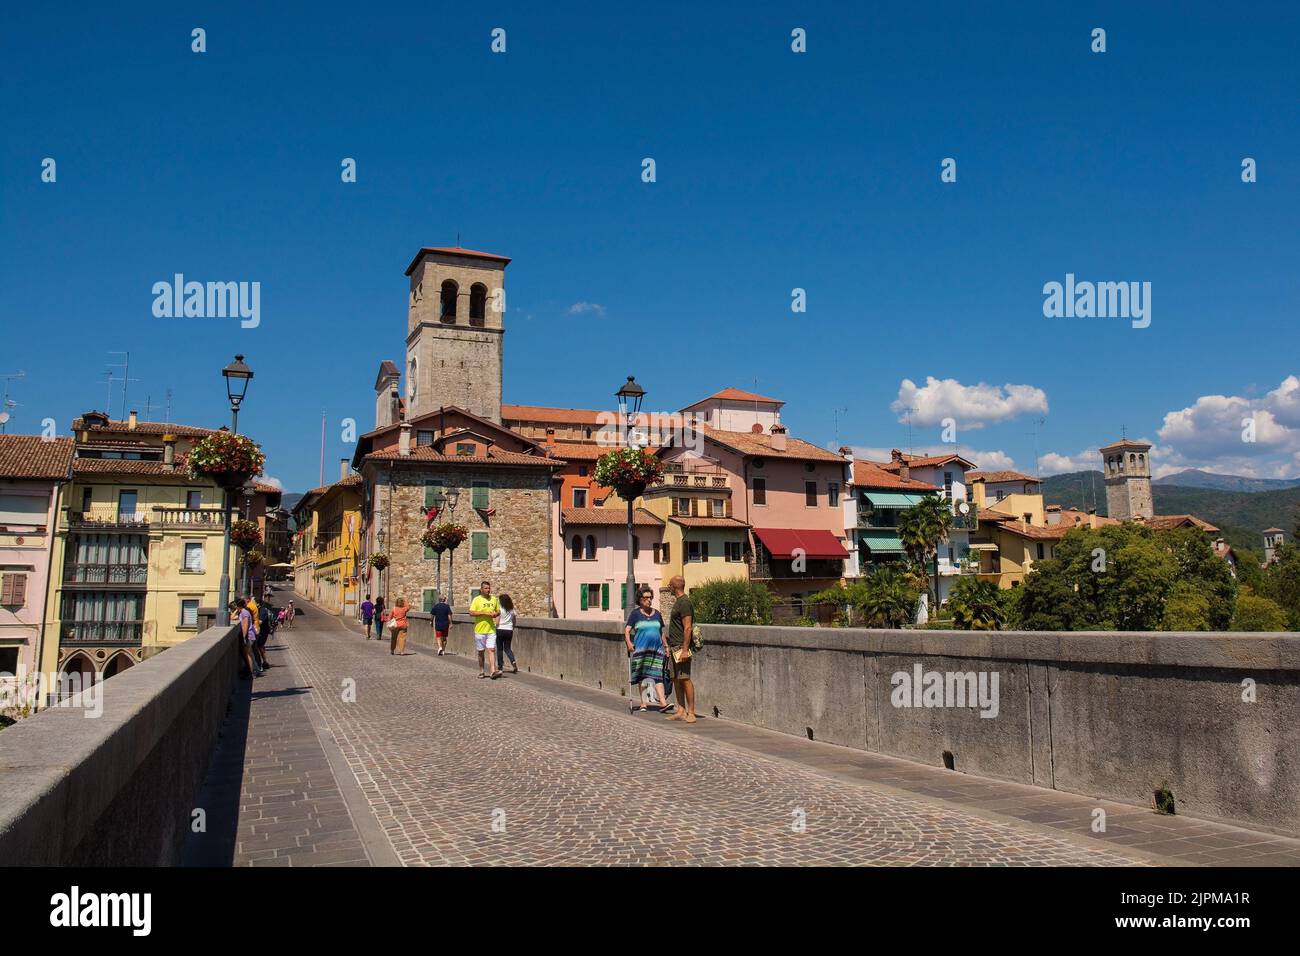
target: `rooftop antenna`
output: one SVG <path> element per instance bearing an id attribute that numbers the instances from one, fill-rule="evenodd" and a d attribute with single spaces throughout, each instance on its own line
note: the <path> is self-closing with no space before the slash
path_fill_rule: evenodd
<path id="1" fill-rule="evenodd" d="M 105 407 L 105 414 L 111 418 L 111 411 L 113 379 L 113 373 L 111 369 L 103 374 L 107 375 L 107 399 Z"/>
<path id="2" fill-rule="evenodd" d="M 168 388 L 166 391 L 166 405 L 165 420 L 170 425 L 172 400 L 172 389 Z"/>
<path id="3" fill-rule="evenodd" d="M 1029 433 L 1032 439 L 1035 456 L 1035 477 L 1041 479 L 1041 470 L 1039 462 L 1038 428 L 1045 424 L 1045 418 L 1041 417 L 1035 420 L 1033 430 Z"/>
<path id="4" fill-rule="evenodd" d="M 9 410 L 19 404 L 12 401 L 9 396 L 9 386 L 11 380 L 20 379 L 25 378 L 25 371 L 20 370 L 19 372 L 0 375 L 4 380 L 3 408 L 0 408 L 0 430 L 0 434 L 5 433 L 5 426 L 9 418 Z"/>
<path id="5" fill-rule="evenodd" d="M 913 407 L 907 407 L 906 412 L 905 421 L 908 428 L 908 455 L 910 456 L 914 454 L 912 434 L 911 416 L 917 410 Z"/>
<path id="6" fill-rule="evenodd" d="M 838 424 L 838 419 L 841 412 L 848 414 L 849 409 L 846 407 L 833 408 L 835 439 L 835 445 L 837 453 L 840 446 L 840 436 Z"/>
<path id="7" fill-rule="evenodd" d="M 129 376 L 129 352 L 117 351 L 109 351 L 110 355 L 120 355 L 124 357 L 123 363 L 110 363 L 110 368 L 123 367 L 122 385 L 123 389 L 122 412 L 119 420 L 126 420 L 129 382 L 140 380 Z M 111 419 L 111 407 L 105 410 Z M 111 402 L 111 391 L 110 393 L 110 404 Z"/>

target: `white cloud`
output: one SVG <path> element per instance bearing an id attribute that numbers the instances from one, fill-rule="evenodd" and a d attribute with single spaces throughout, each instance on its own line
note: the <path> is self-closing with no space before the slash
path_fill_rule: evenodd
<path id="1" fill-rule="evenodd" d="M 1087 448 L 1074 455 L 1064 455 L 1052 452 L 1043 455 L 1038 462 L 1043 476 L 1089 470 L 1100 470 L 1102 458 L 1097 448 Z"/>
<path id="2" fill-rule="evenodd" d="M 1261 398 L 1249 398 L 1242 396 L 1209 395 L 1200 397 L 1190 406 L 1167 413 L 1158 432 L 1160 439 L 1182 458 L 1210 460 L 1225 459 L 1249 460 L 1281 455 L 1293 456 L 1300 451 L 1300 426 L 1300 410 L 1300 379 L 1290 375 L 1278 388 Z"/>
<path id="3" fill-rule="evenodd" d="M 973 450 L 965 446 L 941 444 L 914 447 L 909 453 L 922 456 L 933 456 L 957 453 L 973 463 L 978 470 L 1016 470 L 1014 459 L 1001 450 Z M 856 458 L 877 462 L 887 462 L 891 460 L 892 449 L 888 448 L 850 445 Z"/>
<path id="4" fill-rule="evenodd" d="M 600 304 L 582 301 L 575 303 L 569 307 L 568 314 L 573 315 L 587 313 L 594 313 L 603 317 L 606 313 L 606 308 Z"/>
<path id="5" fill-rule="evenodd" d="M 925 386 L 917 386 L 911 379 L 904 379 L 900 385 L 898 396 L 889 408 L 903 419 L 911 408 L 911 424 L 924 426 L 939 425 L 947 418 L 955 419 L 959 429 L 978 429 L 991 422 L 1000 422 L 1030 413 L 1046 414 L 1048 410 L 1047 396 L 1043 390 L 1029 385 L 1006 384 L 1001 386 L 984 383 L 965 385 L 954 379 L 938 379 L 928 375 Z"/>

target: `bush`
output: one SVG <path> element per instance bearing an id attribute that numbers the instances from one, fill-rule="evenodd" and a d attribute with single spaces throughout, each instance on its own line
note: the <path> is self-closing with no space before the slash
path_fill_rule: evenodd
<path id="1" fill-rule="evenodd" d="M 998 586 L 990 581 L 980 579 L 972 575 L 960 576 L 953 586 L 945 606 L 951 613 L 952 625 L 955 629 L 972 630 L 1001 630 L 1006 624 Z"/>
<path id="2" fill-rule="evenodd" d="M 772 594 L 763 584 L 739 579 L 719 579 L 705 582 L 691 590 L 690 596 L 695 612 L 695 618 L 698 623 L 767 625 L 772 623 Z"/>
<path id="3" fill-rule="evenodd" d="M 1210 601 L 1195 584 L 1184 581 L 1175 585 L 1166 600 L 1161 630 L 1168 631 L 1205 631 L 1210 629 Z"/>

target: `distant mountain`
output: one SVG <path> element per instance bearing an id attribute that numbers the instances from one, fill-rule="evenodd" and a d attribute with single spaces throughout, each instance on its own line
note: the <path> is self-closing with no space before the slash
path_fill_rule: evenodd
<path id="1" fill-rule="evenodd" d="M 1228 543 L 1237 548 L 1262 553 L 1262 532 L 1267 527 L 1280 527 L 1290 535 L 1300 518 L 1300 482 L 1292 486 L 1258 491 L 1224 490 L 1153 482 L 1153 497 L 1156 514 L 1193 514 L 1219 527 Z M 1051 476 L 1041 480 L 1045 503 L 1086 510 L 1095 506 L 1099 515 L 1107 515 L 1104 479 L 1101 471 L 1085 471 Z M 1236 478 L 1241 481 L 1255 480 Z"/>
<path id="2" fill-rule="evenodd" d="M 304 493 L 282 493 L 281 506 L 286 510 L 292 513 L 294 506 L 304 497 Z"/>
<path id="3" fill-rule="evenodd" d="M 1195 469 L 1190 469 L 1153 480 L 1153 485 L 1174 485 L 1182 487 L 1220 490 L 1225 491 L 1258 492 L 1276 490 L 1300 486 L 1300 479 L 1261 479 L 1218 474 Z"/>

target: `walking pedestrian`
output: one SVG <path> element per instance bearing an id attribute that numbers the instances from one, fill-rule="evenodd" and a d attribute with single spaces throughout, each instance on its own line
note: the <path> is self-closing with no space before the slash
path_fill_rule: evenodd
<path id="1" fill-rule="evenodd" d="M 664 684 L 668 674 L 668 648 L 664 632 L 664 622 L 659 611 L 653 609 L 653 591 L 649 588 L 643 588 L 638 594 L 638 606 L 631 611 L 626 620 L 624 632 L 625 642 L 630 659 L 630 684 L 634 686 L 652 684 L 661 713 L 667 706 L 664 689 Z M 648 708 L 648 701 L 644 692 L 639 710 L 644 713 Z"/>
<path id="2" fill-rule="evenodd" d="M 246 601 L 241 597 L 237 597 L 228 607 L 235 613 L 240 631 L 239 636 L 241 657 L 247 670 L 246 675 L 249 679 L 262 676 L 262 670 L 257 664 L 252 652 L 252 648 L 256 640 L 256 631 L 252 615 L 248 609 Z"/>
<path id="3" fill-rule="evenodd" d="M 367 640 L 369 640 L 371 628 L 375 607 L 371 600 L 371 596 L 368 593 L 360 608 L 363 624 Z"/>
<path id="4" fill-rule="evenodd" d="M 669 585 L 674 598 L 667 638 L 672 676 L 677 703 L 674 713 L 666 719 L 695 723 L 695 691 L 691 675 L 691 646 L 694 622 L 693 604 L 686 594 L 684 577 L 677 575 L 670 580 Z"/>
<path id="5" fill-rule="evenodd" d="M 375 639 L 382 639 L 382 632 L 386 617 L 386 604 L 382 595 L 377 598 L 375 604 L 374 619 Z"/>
<path id="6" fill-rule="evenodd" d="M 499 598 L 500 615 L 496 628 L 498 659 L 503 670 L 506 659 L 510 660 L 512 667 L 511 673 L 518 673 L 517 661 L 512 649 L 512 642 L 516 619 L 515 607 L 511 598 L 507 593 L 502 593 Z"/>
<path id="7" fill-rule="evenodd" d="M 480 669 L 479 679 L 490 676 L 492 680 L 499 678 L 502 673 L 497 669 L 496 650 L 496 627 L 500 614 L 499 600 L 491 595 L 491 581 L 481 581 L 480 593 L 474 597 L 470 607 L 470 613 L 475 619 L 475 643 Z M 485 658 L 488 672 L 484 672 Z"/>
<path id="8" fill-rule="evenodd" d="M 409 611 L 405 597 L 399 597 L 390 616 L 389 628 L 391 633 L 390 653 L 399 656 L 405 656 L 404 650 L 408 627 L 407 615 Z"/>
<path id="9" fill-rule="evenodd" d="M 438 656 L 444 656 L 451 620 L 452 608 L 440 594 L 438 602 L 432 608 L 435 632 L 438 648 Z"/>
<path id="10" fill-rule="evenodd" d="M 290 598 L 286 612 L 286 625 L 291 629 L 293 628 L 296 611 L 293 600 Z"/>

